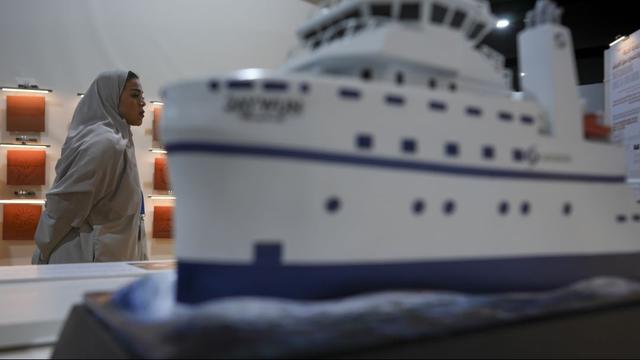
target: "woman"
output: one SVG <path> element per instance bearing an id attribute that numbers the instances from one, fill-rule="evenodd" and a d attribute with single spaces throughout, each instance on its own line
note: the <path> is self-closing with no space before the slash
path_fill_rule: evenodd
<path id="1" fill-rule="evenodd" d="M 142 124 L 145 103 L 140 81 L 136 73 L 123 71 L 101 73 L 93 82 L 76 108 L 59 160 L 56 165 L 56 180 L 47 195 L 46 204 L 38 225 L 35 236 L 37 247 L 32 260 L 34 264 L 143 260 L 148 260 L 143 219 L 143 198 L 139 180 L 134 147 L 130 126 L 138 126 Z"/>

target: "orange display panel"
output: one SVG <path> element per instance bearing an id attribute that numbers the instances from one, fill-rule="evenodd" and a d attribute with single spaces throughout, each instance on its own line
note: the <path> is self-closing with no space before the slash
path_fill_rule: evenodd
<path id="1" fill-rule="evenodd" d="M 153 225 L 153 238 L 161 238 L 168 239 L 173 237 L 173 214 L 174 206 L 154 206 Z"/>
<path id="2" fill-rule="evenodd" d="M 7 122 L 6 120 L 7 131 L 22 132 L 45 132 L 45 96 L 20 96 L 10 95 L 6 97 L 7 105 Z"/>
<path id="3" fill-rule="evenodd" d="M 44 150 L 7 150 L 7 185 L 45 185 L 46 153 Z"/>
<path id="4" fill-rule="evenodd" d="M 170 187 L 168 179 L 167 160 L 163 157 L 159 157 L 155 159 L 154 170 L 154 180 L 153 184 L 154 190 L 166 191 L 170 190 Z"/>
<path id="5" fill-rule="evenodd" d="M 42 205 L 12 204 L 5 204 L 3 211 L 3 240 L 33 240 L 34 238 L 36 229 L 38 224 L 42 209 Z"/>
<path id="6" fill-rule="evenodd" d="M 156 106 L 153 111 L 153 139 L 154 141 L 158 141 L 160 140 L 159 135 L 159 126 L 162 116 L 162 107 L 158 107 Z"/>
<path id="7" fill-rule="evenodd" d="M 588 113 L 584 115 L 584 127 L 585 137 L 588 139 L 604 140 L 608 140 L 611 132 L 611 128 L 609 126 L 599 123 L 599 118 L 597 114 Z"/>

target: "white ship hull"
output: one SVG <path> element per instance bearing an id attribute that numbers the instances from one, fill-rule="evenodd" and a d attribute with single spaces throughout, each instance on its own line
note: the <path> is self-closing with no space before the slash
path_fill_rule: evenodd
<path id="1" fill-rule="evenodd" d="M 179 262 L 179 299 L 189 302 L 230 295 L 256 295 L 316 298 L 377 289 L 431 287 L 481 291 L 549 288 L 596 274 L 640 276 L 638 262 L 640 255 L 640 210 L 625 182 L 622 148 L 579 140 L 570 143 L 537 133 L 541 112 L 535 104 L 503 98 L 471 96 L 417 88 L 395 89 L 345 80 L 331 80 L 282 76 L 278 78 L 187 83 L 167 88 L 163 141 L 168 151 L 172 184 L 176 195 L 176 251 Z M 485 156 L 489 146 L 493 156 Z"/>

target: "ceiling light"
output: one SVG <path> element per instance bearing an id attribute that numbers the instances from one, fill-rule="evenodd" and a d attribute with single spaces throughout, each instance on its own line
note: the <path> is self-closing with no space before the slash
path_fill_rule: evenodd
<path id="1" fill-rule="evenodd" d="M 608 45 L 611 47 L 617 44 L 618 43 L 623 41 L 627 39 L 628 37 L 629 36 L 624 36 L 618 35 L 615 40 L 611 43 Z"/>
<path id="2" fill-rule="evenodd" d="M 154 200 L 174 200 L 177 198 L 173 195 L 148 195 L 149 199 Z"/>
<path id="3" fill-rule="evenodd" d="M 45 204 L 45 200 L 41 199 L 3 199 L 5 200 L 0 200 L 0 204 L 28 204 L 39 205 L 43 205 Z"/>
<path id="4" fill-rule="evenodd" d="M 36 93 L 40 93 L 47 94 L 53 92 L 52 90 L 48 89 L 31 88 L 13 87 L 2 87 L 1 89 L 2 91 L 11 92 L 21 92 Z"/>
<path id="5" fill-rule="evenodd" d="M 496 28 L 501 29 L 507 28 L 510 25 L 510 21 L 506 19 L 501 19 L 496 22 Z"/>
<path id="6" fill-rule="evenodd" d="M 42 144 L 29 144 L 25 143 L 21 144 L 11 143 L 0 143 L 0 147 L 15 148 L 20 148 L 25 149 L 23 148 L 40 149 L 45 149 L 50 147 L 50 145 Z"/>

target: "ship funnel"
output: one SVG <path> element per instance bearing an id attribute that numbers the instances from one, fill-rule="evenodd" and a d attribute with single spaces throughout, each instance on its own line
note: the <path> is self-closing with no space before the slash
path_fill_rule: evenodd
<path id="1" fill-rule="evenodd" d="M 527 13 L 525 20 L 526 29 L 518 35 L 518 55 L 521 74 L 521 86 L 524 93 L 531 97 L 535 98 L 546 111 L 546 123 L 543 131 L 561 138 L 582 138 L 583 134 L 582 113 L 582 101 L 578 94 L 576 69 L 573 44 L 570 30 L 560 24 L 562 11 L 553 1 L 538 0 L 533 10 Z"/>

